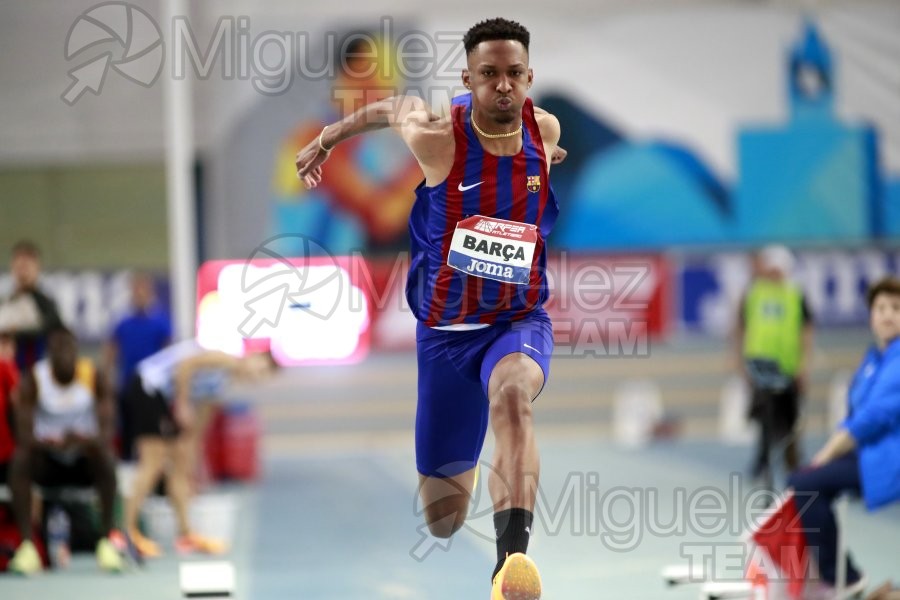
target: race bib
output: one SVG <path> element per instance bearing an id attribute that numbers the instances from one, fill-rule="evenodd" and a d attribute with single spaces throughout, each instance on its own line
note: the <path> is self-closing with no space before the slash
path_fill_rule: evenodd
<path id="1" fill-rule="evenodd" d="M 530 279 L 530 275 L 538 233 L 536 225 L 528 224 L 476 215 L 458 222 L 451 243 L 447 259 L 448 266 L 472 276 L 484 278 L 517 285 L 527 285 Z"/>

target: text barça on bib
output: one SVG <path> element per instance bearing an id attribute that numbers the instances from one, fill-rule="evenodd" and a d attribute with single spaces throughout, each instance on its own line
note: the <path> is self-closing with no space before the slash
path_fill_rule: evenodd
<path id="1" fill-rule="evenodd" d="M 455 229 L 447 258 L 448 266 L 472 276 L 518 285 L 527 285 L 530 279 L 530 275 L 538 233 L 536 225 L 476 215 L 458 222 Z"/>

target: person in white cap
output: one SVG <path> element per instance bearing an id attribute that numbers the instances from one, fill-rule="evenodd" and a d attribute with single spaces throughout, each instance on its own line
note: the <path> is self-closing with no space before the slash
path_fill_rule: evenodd
<path id="1" fill-rule="evenodd" d="M 756 256 L 754 279 L 742 300 L 738 315 L 735 339 L 739 364 L 753 391 L 749 418 L 760 421 L 760 435 L 756 456 L 751 470 L 754 477 L 762 476 L 769 467 L 769 452 L 776 443 L 784 444 L 784 461 L 788 470 L 792 471 L 800 465 L 799 438 L 796 428 L 799 415 L 800 401 L 806 387 L 808 376 L 808 358 L 811 352 L 813 333 L 813 317 L 803 292 L 792 280 L 794 258 L 790 250 L 780 244 L 764 247 Z"/>

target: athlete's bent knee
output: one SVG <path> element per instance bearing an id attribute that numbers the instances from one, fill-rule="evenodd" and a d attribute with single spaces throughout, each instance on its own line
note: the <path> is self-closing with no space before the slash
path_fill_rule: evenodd
<path id="1" fill-rule="evenodd" d="M 490 410 L 495 426 L 502 423 L 507 423 L 514 426 L 530 421 L 532 416 L 532 409 L 530 392 L 527 386 L 511 382 L 501 386 L 491 400 Z"/>
<path id="2" fill-rule="evenodd" d="M 460 498 L 448 498 L 436 501 L 425 507 L 425 519 L 431 535 L 438 538 L 449 538 L 462 527 L 466 519 L 468 506 L 468 497 L 464 501 Z"/>
<path id="3" fill-rule="evenodd" d="M 441 490 L 445 496 L 433 500 L 434 489 L 427 490 L 423 489 L 422 502 L 424 504 L 425 522 L 428 526 L 428 530 L 434 537 L 443 538 L 448 538 L 460 529 L 466 521 L 466 516 L 469 510 L 469 494 L 454 490 L 453 494 L 448 494 L 446 490 Z"/>

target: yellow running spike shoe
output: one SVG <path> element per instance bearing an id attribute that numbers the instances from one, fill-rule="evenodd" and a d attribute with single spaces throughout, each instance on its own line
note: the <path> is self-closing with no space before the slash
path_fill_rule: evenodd
<path id="1" fill-rule="evenodd" d="M 41 558 L 34 544 L 29 540 L 24 540 L 18 547 L 13 557 L 9 562 L 8 567 L 10 571 L 22 575 L 35 575 L 43 570 Z"/>
<path id="2" fill-rule="evenodd" d="M 125 563 L 123 557 L 115 547 L 108 537 L 104 537 L 99 540 L 97 544 L 95 553 L 97 562 L 100 568 L 105 571 L 115 573 L 122 572 L 125 567 Z"/>
<path id="3" fill-rule="evenodd" d="M 541 579 L 536 565 L 529 557 L 522 553 L 515 553 L 508 556 L 493 582 L 491 600 L 539 600 L 541 596 Z"/>

